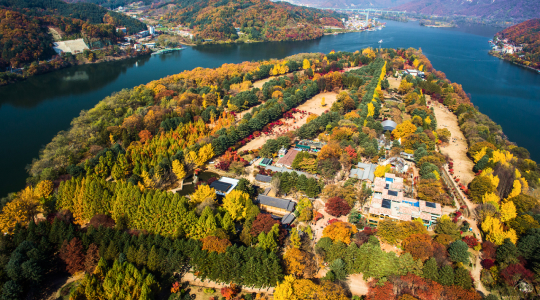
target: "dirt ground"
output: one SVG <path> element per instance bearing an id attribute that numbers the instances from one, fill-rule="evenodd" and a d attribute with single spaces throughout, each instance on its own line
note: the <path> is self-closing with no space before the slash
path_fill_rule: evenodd
<path id="1" fill-rule="evenodd" d="M 56 41 L 61 41 L 62 39 L 61 30 L 58 28 L 52 27 L 48 27 L 49 33 L 54 37 L 52 38 Z"/>
<path id="2" fill-rule="evenodd" d="M 433 105 L 437 122 L 437 129 L 447 128 L 451 133 L 451 139 L 448 145 L 441 146 L 440 149 L 443 154 L 447 154 L 454 160 L 454 173 L 464 185 L 468 185 L 474 177 L 473 169 L 474 164 L 467 156 L 468 146 L 465 138 L 458 125 L 457 118 L 455 115 L 441 104 L 437 103 Z"/>
<path id="3" fill-rule="evenodd" d="M 295 119 L 280 119 L 287 124 L 280 126 L 276 126 L 273 130 L 276 134 L 268 135 L 262 135 L 259 137 L 254 139 L 242 147 L 238 149 L 239 153 L 241 151 L 258 149 L 264 145 L 269 138 L 276 138 L 278 134 L 282 134 L 291 130 L 295 130 L 305 124 L 309 115 L 309 114 L 303 115 L 298 113 L 294 115 Z M 320 115 L 325 111 L 329 109 L 333 103 L 337 100 L 337 93 L 333 92 L 329 92 L 325 93 L 321 93 L 308 100 L 297 108 L 299 110 L 305 111 L 309 113 Z M 320 104 L 324 96 L 326 105 L 325 107 L 321 107 Z"/>
<path id="4" fill-rule="evenodd" d="M 388 81 L 390 85 L 390 87 L 388 88 L 394 89 L 398 89 L 401 82 L 401 78 L 387 77 Z"/>
<path id="5" fill-rule="evenodd" d="M 275 78 L 276 77 L 270 77 L 268 78 L 254 82 L 253 84 L 253 88 L 257 88 L 262 89 L 262 88 L 264 84 L 265 83 Z"/>
<path id="6" fill-rule="evenodd" d="M 357 296 L 365 295 L 368 293 L 369 289 L 367 282 L 363 279 L 363 275 L 361 274 L 353 274 L 348 276 L 348 280 L 347 280 L 350 290 L 353 295 L 359 295 Z"/>
<path id="7" fill-rule="evenodd" d="M 214 288 L 218 290 L 224 287 L 228 286 L 228 284 L 220 284 L 208 280 L 202 281 L 194 276 L 193 273 L 186 273 L 181 280 L 189 282 L 190 285 L 193 285 L 201 287 L 209 287 Z M 268 295 L 272 295 L 274 292 L 274 288 L 260 289 L 242 287 L 242 292 L 247 292 L 264 293 Z"/>

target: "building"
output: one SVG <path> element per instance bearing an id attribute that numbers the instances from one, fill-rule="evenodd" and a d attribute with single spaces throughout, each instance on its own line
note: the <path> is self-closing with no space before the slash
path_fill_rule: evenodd
<path id="1" fill-rule="evenodd" d="M 271 158 L 263 158 L 259 164 L 259 165 L 264 166 L 268 166 L 272 165 L 273 161 Z"/>
<path id="2" fill-rule="evenodd" d="M 389 119 L 384 121 L 381 124 L 383 128 L 384 131 L 392 131 L 396 128 L 397 124 L 397 123 L 392 120 Z"/>
<path id="3" fill-rule="evenodd" d="M 369 213 L 366 216 L 368 220 L 368 224 L 375 226 L 382 220 L 388 220 L 411 221 L 415 219 L 421 219 L 424 225 L 428 228 L 435 224 L 437 219 L 442 216 L 442 208 L 440 204 L 431 202 L 404 197 L 403 192 L 403 179 L 391 174 L 387 173 L 384 178 L 376 178 L 374 185 L 374 190 L 369 207 L 365 210 Z"/>
<path id="4" fill-rule="evenodd" d="M 392 157 L 388 159 L 381 163 L 381 165 L 386 165 L 390 164 L 394 169 L 395 170 L 400 173 L 404 173 L 407 172 L 409 166 L 408 165 L 404 159 L 400 157 Z"/>
<path id="5" fill-rule="evenodd" d="M 257 198 L 257 204 L 260 209 L 275 215 L 283 216 L 287 215 L 291 213 L 295 210 L 296 203 L 292 201 L 287 199 L 283 199 L 260 194 Z"/>
<path id="6" fill-rule="evenodd" d="M 155 33 L 155 27 L 153 26 L 148 26 L 148 31 L 150 35 L 154 35 Z"/>
<path id="7" fill-rule="evenodd" d="M 258 182 L 270 183 L 272 179 L 272 177 L 270 176 L 259 174 L 258 173 L 255 177 L 255 180 L 260 181 Z"/>
<path id="8" fill-rule="evenodd" d="M 152 49 L 156 47 L 156 43 L 154 42 L 150 43 L 145 43 L 144 46 L 148 48 Z"/>
<path id="9" fill-rule="evenodd" d="M 239 181 L 239 180 L 231 178 L 225 177 L 223 177 L 218 180 L 211 183 L 210 186 L 216 190 L 216 194 L 223 196 L 224 196 L 229 193 L 238 185 Z"/>
<path id="10" fill-rule="evenodd" d="M 412 154 L 405 152 L 401 152 L 400 155 L 403 159 L 411 161 L 414 161 L 414 154 Z"/>
<path id="11" fill-rule="evenodd" d="M 424 73 L 424 72 L 416 70 L 417 69 L 407 69 L 406 72 L 406 74 L 413 75 L 411 76 L 416 77 L 418 76 L 422 78 L 425 76 Z"/>
<path id="12" fill-rule="evenodd" d="M 287 172 L 291 173 L 294 172 L 298 174 L 299 175 L 304 175 L 309 178 L 310 177 L 318 178 L 318 176 L 316 175 L 310 174 L 305 172 L 294 170 L 290 168 L 283 167 L 269 166 L 265 166 L 265 169 L 269 170 L 273 172 Z"/>
<path id="13" fill-rule="evenodd" d="M 287 149 L 286 149 L 282 147 L 278 152 L 278 156 L 281 157 L 285 156 L 287 152 Z"/>
<path id="14" fill-rule="evenodd" d="M 290 225 L 295 220 L 296 216 L 295 217 L 294 213 L 289 213 L 281 218 L 281 223 L 284 225 Z"/>
<path id="15" fill-rule="evenodd" d="M 301 140 L 296 143 L 295 148 L 297 148 L 301 150 L 311 151 L 316 152 L 320 151 L 325 144 L 321 142 L 315 142 L 308 140 Z"/>
<path id="16" fill-rule="evenodd" d="M 89 48 L 86 44 L 82 38 L 80 39 L 73 40 L 54 42 L 53 44 L 53 48 L 56 52 L 57 54 L 68 53 L 76 54 L 81 53 L 85 50 L 89 49 Z"/>
<path id="17" fill-rule="evenodd" d="M 281 167 L 283 167 L 292 168 L 292 164 L 296 156 L 300 151 L 295 149 L 292 149 L 288 151 L 287 152 L 284 156 L 280 158 L 276 164 L 276 166 Z"/>
<path id="18" fill-rule="evenodd" d="M 350 178 L 355 178 L 364 181 L 368 181 L 372 183 L 374 181 L 375 177 L 374 173 L 377 166 L 378 165 L 372 164 L 368 164 L 359 162 L 357 166 L 357 168 L 352 168 L 349 175 Z"/>
<path id="19" fill-rule="evenodd" d="M 124 35 L 127 34 L 127 29 L 124 27 L 117 27 L 116 30 L 118 32 L 122 32 Z"/>

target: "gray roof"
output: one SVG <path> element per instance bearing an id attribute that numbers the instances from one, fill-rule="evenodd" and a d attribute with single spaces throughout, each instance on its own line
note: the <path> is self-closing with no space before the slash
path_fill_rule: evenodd
<path id="1" fill-rule="evenodd" d="M 381 124 L 384 130 L 394 130 L 396 128 L 397 124 L 397 123 L 391 120 L 386 120 L 381 123 Z"/>
<path id="2" fill-rule="evenodd" d="M 353 177 L 358 179 L 361 180 L 369 180 L 373 182 L 375 177 L 374 173 L 377 166 L 378 165 L 372 164 L 358 163 L 358 168 L 355 168 L 351 169 L 349 177 Z"/>
<path id="3" fill-rule="evenodd" d="M 303 175 L 302 174 L 308 177 L 313 177 L 317 178 L 317 176 L 305 172 L 289 169 L 285 167 L 270 166 L 266 166 L 265 169 L 270 170 L 274 172 L 295 172 L 299 175 Z"/>
<path id="4" fill-rule="evenodd" d="M 272 178 L 273 177 L 265 175 L 259 174 L 257 174 L 255 178 L 255 180 L 263 182 L 271 182 Z"/>
<path id="5" fill-rule="evenodd" d="M 287 225 L 292 223 L 295 219 L 296 218 L 294 214 L 292 213 L 290 213 L 286 215 L 281 219 L 281 223 L 284 224 L 286 224 Z"/>
<path id="6" fill-rule="evenodd" d="M 270 206 L 278 208 L 285 209 L 291 212 L 294 211 L 295 206 L 295 202 L 285 199 L 271 197 L 264 195 L 259 195 L 257 198 L 258 202 L 261 204 Z"/>

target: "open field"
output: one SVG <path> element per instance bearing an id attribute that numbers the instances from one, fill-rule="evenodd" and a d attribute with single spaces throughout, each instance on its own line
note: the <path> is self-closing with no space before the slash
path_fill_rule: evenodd
<path id="1" fill-rule="evenodd" d="M 261 136 L 252 140 L 242 147 L 237 150 L 242 151 L 258 149 L 264 145 L 268 139 L 277 137 L 278 134 L 286 133 L 291 130 L 295 130 L 305 124 L 307 120 L 308 114 L 303 115 L 299 113 L 294 113 L 294 119 L 280 119 L 286 124 L 284 125 L 274 127 L 273 132 L 276 134 L 268 135 L 262 134 Z M 325 93 L 321 93 L 308 100 L 303 104 L 296 108 L 300 110 L 319 115 L 330 108 L 332 104 L 336 101 L 338 93 L 333 92 L 327 92 Z M 325 98 L 326 106 L 321 108 L 320 104 L 323 97 Z"/>

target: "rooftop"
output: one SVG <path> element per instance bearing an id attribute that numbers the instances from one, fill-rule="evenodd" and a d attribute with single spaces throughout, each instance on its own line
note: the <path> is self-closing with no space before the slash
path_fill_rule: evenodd
<path id="1" fill-rule="evenodd" d="M 210 186 L 211 187 L 216 189 L 216 193 L 221 195 L 225 195 L 232 191 L 238 184 L 239 180 L 232 178 L 227 177 L 223 177 L 218 180 L 211 183 Z"/>
<path id="2" fill-rule="evenodd" d="M 286 199 L 277 198 L 259 194 L 257 198 L 257 200 L 260 204 L 278 208 L 283 209 L 284 209 L 290 212 L 294 211 L 296 203 L 290 200 Z"/>
<path id="3" fill-rule="evenodd" d="M 355 178 L 362 180 L 369 180 L 373 182 L 375 178 L 375 177 L 374 173 L 377 166 L 378 165 L 372 164 L 358 163 L 357 168 L 352 168 L 348 177 Z"/>
<path id="4" fill-rule="evenodd" d="M 291 149 L 281 158 L 278 160 L 277 164 L 281 164 L 285 166 L 292 166 L 292 161 L 293 163 L 294 159 L 296 156 L 300 151 L 299 151 L 295 149 Z"/>
<path id="5" fill-rule="evenodd" d="M 264 175 L 258 174 L 255 176 L 255 180 L 262 182 L 271 182 L 272 178 L 271 176 Z"/>

